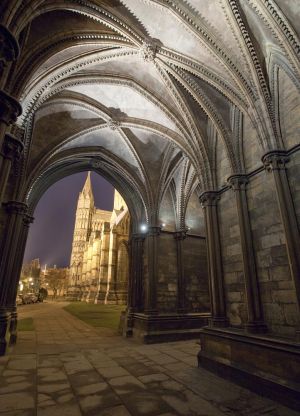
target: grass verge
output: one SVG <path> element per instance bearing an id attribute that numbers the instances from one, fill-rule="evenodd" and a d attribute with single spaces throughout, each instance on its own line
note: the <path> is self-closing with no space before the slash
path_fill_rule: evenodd
<path id="1" fill-rule="evenodd" d="M 118 330 L 121 312 L 125 309 L 125 305 L 110 305 L 90 304 L 83 302 L 73 302 L 63 308 L 65 310 L 73 315 L 77 318 L 94 327 L 103 327 L 115 330 Z"/>
<path id="2" fill-rule="evenodd" d="M 32 318 L 26 318 L 18 320 L 18 325 L 17 327 L 18 331 L 34 331 L 34 323 Z"/>

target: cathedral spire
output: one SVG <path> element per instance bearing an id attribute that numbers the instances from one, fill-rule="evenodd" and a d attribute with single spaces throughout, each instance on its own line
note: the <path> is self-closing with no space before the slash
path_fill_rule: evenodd
<path id="1" fill-rule="evenodd" d="M 92 199 L 93 199 L 93 195 L 91 179 L 91 172 L 89 171 L 84 185 L 81 193 L 86 197 L 88 196 Z"/>

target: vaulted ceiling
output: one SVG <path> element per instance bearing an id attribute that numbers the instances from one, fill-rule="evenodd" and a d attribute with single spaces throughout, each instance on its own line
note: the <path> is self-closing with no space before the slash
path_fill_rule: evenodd
<path id="1" fill-rule="evenodd" d="M 17 122 L 26 134 L 25 150 L 26 154 L 24 192 L 33 187 L 37 180 L 52 169 L 57 170 L 63 161 L 86 157 L 95 164 L 98 160 L 122 181 L 138 192 L 149 221 L 157 221 L 158 217 L 167 217 L 174 227 L 184 228 L 187 222 L 199 228 L 187 204 L 194 204 L 192 194 L 205 190 L 223 187 L 226 176 L 257 167 L 254 162 L 244 158 L 251 145 L 255 145 L 259 155 L 270 149 L 282 146 L 281 134 L 276 119 L 272 87 L 274 83 L 274 62 L 281 61 L 291 72 L 295 80 L 300 80 L 299 49 L 299 30 L 300 2 L 284 0 L 110 0 L 81 1 L 77 0 L 29 0 L 21 2 L 6 0 L 1 7 L 5 21 L 18 33 L 22 53 L 9 80 L 11 92 L 22 101 L 23 114 Z M 172 219 L 167 208 L 172 205 L 174 214 Z"/>

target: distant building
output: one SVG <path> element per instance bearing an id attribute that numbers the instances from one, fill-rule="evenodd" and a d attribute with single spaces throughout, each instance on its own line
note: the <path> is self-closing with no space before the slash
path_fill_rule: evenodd
<path id="1" fill-rule="evenodd" d="M 23 264 L 21 272 L 19 287 L 20 292 L 38 292 L 40 285 L 41 272 L 41 268 L 39 259 L 33 259 L 31 262 Z"/>
<path id="2" fill-rule="evenodd" d="M 128 209 L 121 195 L 115 190 L 113 211 L 102 210 L 95 207 L 90 174 L 89 172 L 86 181 L 82 190 L 79 195 L 76 213 L 69 274 L 69 282 L 68 295 L 69 299 L 80 300 L 98 303 L 126 303 L 129 267 L 128 254 L 128 239 L 130 220 Z"/>

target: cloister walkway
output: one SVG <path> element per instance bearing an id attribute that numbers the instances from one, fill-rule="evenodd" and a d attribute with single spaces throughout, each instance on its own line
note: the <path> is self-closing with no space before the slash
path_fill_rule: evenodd
<path id="1" fill-rule="evenodd" d="M 91 328 L 62 309 L 65 303 L 45 303 L 20 307 L 19 317 L 31 316 L 34 320 L 35 331 L 19 333 L 18 343 L 7 357 L 0 357 L 0 416 L 75 416 L 86 415 L 109 416 L 169 416 L 176 415 L 229 416 L 257 415 L 272 416 L 297 416 L 295 412 L 228 382 L 202 369 L 197 368 L 196 357 L 199 347 L 197 341 L 178 342 L 150 345 L 141 345 L 132 340 L 123 338 L 108 330 L 99 330 Z"/>

